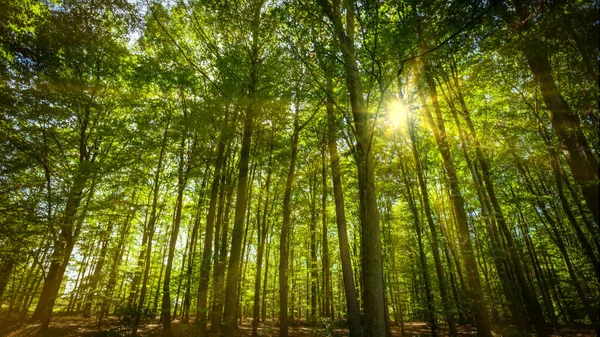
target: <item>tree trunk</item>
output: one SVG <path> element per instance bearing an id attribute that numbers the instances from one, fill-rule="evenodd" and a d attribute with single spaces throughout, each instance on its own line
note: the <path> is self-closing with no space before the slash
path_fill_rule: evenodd
<path id="1" fill-rule="evenodd" d="M 290 205 L 292 188 L 294 177 L 297 154 L 297 148 L 299 136 L 299 124 L 298 120 L 299 108 L 296 102 L 291 143 L 291 155 L 284 193 L 283 204 L 283 222 L 281 227 L 279 251 L 279 297 L 280 299 L 279 304 L 280 308 L 279 315 L 279 337 L 288 337 L 288 266 L 289 262 L 288 255 L 288 238 L 290 230 L 291 214 L 291 209 Z"/>
<path id="2" fill-rule="evenodd" d="M 104 318 L 108 313 L 110 303 L 116 284 L 118 271 L 123 255 L 124 247 L 128 237 L 132 219 L 134 218 L 137 207 L 131 206 L 127 213 L 125 220 L 118 235 L 118 240 L 117 247 L 112 258 L 112 264 L 107 283 L 106 293 L 103 298 L 102 307 L 101 305 L 98 321 L 98 327 L 100 327 Z M 137 201 L 136 197 L 137 193 L 137 189 L 134 189 L 131 199 L 132 204 L 136 205 Z"/>
<path id="3" fill-rule="evenodd" d="M 64 215 L 61 223 L 60 236 L 56 242 L 51 259 L 50 267 L 45 279 L 38 303 L 31 319 L 32 320 L 41 320 L 40 334 L 45 335 L 48 329 L 53 309 L 73 249 L 80 230 L 85 218 L 90 200 L 94 197 L 96 179 L 93 180 L 89 190 L 89 194 L 83 210 L 78 219 L 76 214 L 83 197 L 83 191 L 89 176 L 83 173 L 80 166 L 79 170 L 76 174 L 67 202 Z"/>
<path id="4" fill-rule="evenodd" d="M 348 1 L 352 6 L 346 9 L 346 22 L 347 26 L 345 30 L 342 21 L 339 0 L 333 0 L 333 5 L 327 0 L 319 0 L 325 13 L 333 24 L 345 65 L 347 89 L 349 93 L 356 136 L 356 154 L 359 186 L 361 235 L 362 241 L 361 251 L 363 290 L 364 295 L 363 306 L 365 315 L 364 334 L 373 337 L 383 337 L 386 333 L 386 325 L 382 262 L 379 218 L 376 193 L 371 130 L 372 124 L 364 102 L 363 92 L 360 75 L 354 50 L 354 1 Z"/>
<path id="5" fill-rule="evenodd" d="M 251 53 L 250 82 L 248 89 L 249 95 L 249 104 L 246 110 L 239 165 L 238 184 L 237 190 L 234 223 L 232 231 L 232 238 L 231 251 L 227 275 L 224 311 L 224 327 L 225 337 L 232 337 L 236 326 L 237 292 L 237 285 L 240 274 L 240 256 L 246 206 L 249 158 L 254 119 L 255 110 L 257 110 L 255 99 L 255 93 L 258 83 L 258 79 L 257 66 L 259 62 L 259 43 L 260 17 L 263 2 L 262 0 L 255 3 L 254 16 L 252 23 L 252 49 Z"/>
<path id="6" fill-rule="evenodd" d="M 317 299 L 317 265 L 316 242 L 316 234 L 317 212 L 316 206 L 317 186 L 317 179 L 316 174 L 309 176 L 310 211 L 310 223 L 309 227 L 310 235 L 310 265 L 308 269 L 310 274 L 310 314 L 307 320 L 313 323 L 316 321 Z"/>
<path id="7" fill-rule="evenodd" d="M 326 105 L 328 125 L 328 145 L 331 168 L 333 192 L 335 207 L 337 228 L 340 251 L 340 255 L 344 288 L 349 324 L 349 337 L 358 337 L 362 336 L 362 331 L 360 311 L 354 280 L 354 274 L 352 267 L 346 221 L 345 212 L 343 190 L 342 186 L 338 151 L 337 148 L 337 126 L 335 120 L 333 101 L 333 86 L 331 73 L 327 73 L 327 98 Z"/>
<path id="8" fill-rule="evenodd" d="M 269 155 L 266 180 L 264 188 L 265 196 L 262 217 L 262 221 L 260 218 L 260 208 L 257 214 L 257 222 L 260 221 L 260 223 L 257 227 L 258 242 L 256 262 L 256 272 L 254 288 L 253 316 L 252 327 L 252 337 L 258 337 L 258 325 L 260 321 L 260 316 L 261 300 L 260 302 L 261 277 L 264 249 L 268 230 L 267 217 L 269 202 L 269 197 L 272 169 L 272 162 L 274 127 L 273 125 L 271 131 Z"/>
<path id="9" fill-rule="evenodd" d="M 464 207 L 464 201 L 460 191 L 456 173 L 452 160 L 449 146 L 447 141 L 445 128 L 440 107 L 438 103 L 436 87 L 426 61 L 423 61 L 425 75 L 429 88 L 429 96 L 432 102 L 436 116 L 437 125 L 428 107 L 423 94 L 419 90 L 419 95 L 428 121 L 432 129 L 439 150 L 442 157 L 448 184 L 451 192 L 450 196 L 457 223 L 460 244 L 462 256 L 467 272 L 467 279 L 469 286 L 469 291 L 472 302 L 473 314 L 477 328 L 477 335 L 481 337 L 487 337 L 491 336 L 491 328 L 489 320 L 489 315 L 483 297 L 481 290 L 481 282 L 474 254 L 466 213 Z"/>
<path id="10" fill-rule="evenodd" d="M 261 311 L 261 321 L 264 322 L 267 318 L 267 292 L 268 278 L 270 259 L 269 261 L 270 253 L 270 238 L 273 236 L 266 233 L 267 238 L 265 240 L 269 243 L 266 248 L 265 269 L 263 284 Z M 274 302 L 272 306 L 274 307 Z"/>
<path id="11" fill-rule="evenodd" d="M 207 216 L 203 252 L 200 264 L 200 279 L 198 291 L 196 323 L 200 326 L 200 336 L 206 336 L 208 332 L 206 325 L 206 319 L 208 311 L 207 300 L 211 263 L 213 256 L 212 248 L 216 206 L 220 184 L 223 178 L 221 171 L 224 163 L 225 147 L 229 112 L 225 111 L 225 120 L 222 127 L 217 152 L 217 157 L 215 161 L 215 166 Z"/>
<path id="12" fill-rule="evenodd" d="M 176 295 L 174 311 L 173 310 L 172 320 L 176 320 L 178 313 L 178 309 L 182 306 L 179 306 L 179 300 L 181 292 L 181 288 L 184 276 L 184 272 L 186 265 L 186 261 L 189 265 L 188 258 L 189 258 L 188 253 L 191 243 L 191 232 L 188 232 L 187 240 L 186 245 L 182 253 L 182 263 L 179 276 L 177 291 Z M 193 230 L 191 227 L 189 230 Z"/>
<path id="13" fill-rule="evenodd" d="M 327 145 L 325 141 L 327 137 L 324 137 L 322 146 L 321 147 L 321 163 L 322 171 L 321 169 L 322 192 L 321 207 L 322 217 L 322 264 L 324 299 L 325 297 L 324 304 L 325 308 L 324 311 L 325 317 L 332 318 L 333 315 L 332 304 L 331 275 L 329 257 L 328 230 L 327 207 L 327 176 L 326 153 L 326 149 Z"/>
<path id="14" fill-rule="evenodd" d="M 209 163 L 207 160 L 207 165 L 205 169 L 200 189 L 200 194 L 198 197 L 198 202 L 191 237 L 191 242 L 189 252 L 189 257 L 190 261 L 188 264 L 186 275 L 186 285 L 183 309 L 183 316 L 182 323 L 189 323 L 189 316 L 191 304 L 191 297 L 192 275 L 194 266 L 196 259 L 196 248 L 198 239 L 198 233 L 200 226 L 200 218 L 202 215 L 202 207 L 204 203 L 205 194 L 204 192 L 209 170 Z"/>
<path id="15" fill-rule="evenodd" d="M 449 327 L 449 333 L 451 337 L 456 337 L 457 333 L 455 319 L 451 311 L 450 300 L 447 293 L 446 277 L 445 276 L 439 252 L 439 244 L 438 231 L 434 223 L 427 188 L 427 184 L 423 173 L 423 169 L 417 148 L 417 141 L 416 137 L 415 126 L 413 122 L 409 120 L 409 134 L 411 142 L 411 150 L 414 161 L 421 194 L 421 201 L 427 222 L 430 230 L 432 250 L 436 271 L 442 304 L 446 320 Z"/>
<path id="16" fill-rule="evenodd" d="M 104 233 L 104 238 L 98 259 L 93 275 L 86 287 L 89 289 L 89 294 L 87 294 L 83 309 L 83 315 L 86 319 L 90 317 L 91 307 L 95 296 L 98 289 L 98 283 L 100 280 L 102 274 L 108 249 L 108 245 L 110 238 L 112 234 L 112 230 L 114 223 L 110 221 Z"/>
<path id="17" fill-rule="evenodd" d="M 423 235 L 421 227 L 421 222 L 418 209 L 415 200 L 416 198 L 413 192 L 412 182 L 409 182 L 408 173 L 404 168 L 404 164 L 400 163 L 401 174 L 403 175 L 404 181 L 406 188 L 406 199 L 413 214 L 414 223 L 419 253 L 419 267 L 421 271 L 424 283 L 427 309 L 426 317 L 430 324 L 431 332 L 432 337 L 437 336 L 438 324 L 435 315 L 435 307 L 433 295 L 431 287 L 431 281 L 429 275 L 422 237 Z"/>
<path id="18" fill-rule="evenodd" d="M 528 8 L 528 2 L 523 2 L 519 0 L 514 0 L 518 19 L 523 23 L 519 29 L 524 32 L 523 51 L 530 69 L 540 88 L 553 129 L 558 137 L 563 152 L 573 175 L 579 186 L 588 206 L 592 213 L 597 224 L 600 224 L 600 206 L 599 193 L 600 189 L 599 182 L 598 162 L 580 126 L 580 120 L 576 112 L 572 111 L 557 86 L 553 75 L 548 52 L 540 36 L 529 17 L 531 15 Z M 504 20 L 510 25 L 515 24 L 515 19 L 510 16 L 504 5 L 501 13 Z"/>
<path id="19" fill-rule="evenodd" d="M 570 259 L 563 237 L 558 228 L 559 223 L 551 217 L 547 209 L 546 203 L 543 200 L 539 192 L 535 187 L 533 182 L 526 172 L 518 157 L 515 155 L 517 162 L 517 167 L 523 178 L 527 189 L 531 194 L 535 196 L 537 209 L 534 211 L 538 212 L 538 208 L 550 226 L 549 231 L 553 240 L 559 249 L 562 255 L 570 277 L 578 295 L 595 330 L 600 336 L 600 325 L 598 322 L 598 313 L 593 310 L 585 293 Z"/>
<path id="20" fill-rule="evenodd" d="M 475 146 L 476 154 L 482 170 L 485 187 L 492 205 L 493 215 L 507 245 L 510 261 L 511 261 L 520 294 L 524 302 L 527 313 L 539 336 L 548 336 L 545 319 L 540 305 L 535 294 L 535 289 L 529 287 L 525 275 L 512 235 L 509 229 L 498 200 L 495 191 L 491 176 L 491 171 L 488 160 L 484 155 L 479 142 L 477 135 L 470 117 L 470 113 L 465 103 L 456 73 L 454 70 L 453 77 L 455 88 L 455 93 L 459 101 L 469 128 L 471 135 L 471 139 Z M 461 136 L 463 133 L 460 126 L 456 110 L 452 110 Z M 449 79 L 447 84 L 451 85 Z M 460 137 L 465 139 L 464 135 Z"/>
<path id="21" fill-rule="evenodd" d="M 218 216 L 217 230 L 215 238 L 215 249 L 219 246 L 218 237 L 218 232 L 222 226 L 222 231 L 219 252 L 218 256 L 215 257 L 215 263 L 213 277 L 213 298 L 211 324 L 211 333 L 220 332 L 223 310 L 224 295 L 223 291 L 224 275 L 227 258 L 227 249 L 229 222 L 230 211 L 233 198 L 233 194 L 235 182 L 230 181 L 223 186 L 227 186 L 227 201 L 224 212 L 222 207 L 225 203 L 225 199 L 220 200 L 219 211 L 223 216 Z M 230 172 L 227 177 L 231 177 L 232 173 Z"/>
<path id="22" fill-rule="evenodd" d="M 168 115 L 159 156 L 158 163 L 154 178 L 152 203 L 150 219 L 145 230 L 148 232 L 146 246 L 142 248 L 145 249 L 145 258 L 141 292 L 140 293 L 139 300 L 135 314 L 134 322 L 132 326 L 132 335 L 137 336 L 137 330 L 139 326 L 141 318 L 141 313 L 144 307 L 144 303 L 147 290 L 147 286 L 149 271 L 151 264 L 151 258 L 154 232 L 157 216 L 158 200 L 160 184 L 160 177 L 163 166 L 163 163 L 165 151 L 168 140 L 168 132 L 172 116 Z"/>

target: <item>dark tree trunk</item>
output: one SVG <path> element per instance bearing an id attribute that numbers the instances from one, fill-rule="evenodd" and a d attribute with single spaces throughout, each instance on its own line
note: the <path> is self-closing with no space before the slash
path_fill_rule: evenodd
<path id="1" fill-rule="evenodd" d="M 291 214 L 290 202 L 295 170 L 295 166 L 297 154 L 297 148 L 299 136 L 299 124 L 298 120 L 299 108 L 296 103 L 293 126 L 293 130 L 291 142 L 291 155 L 287 178 L 284 192 L 283 205 L 283 220 L 280 237 L 279 256 L 279 304 L 280 308 L 279 315 L 279 337 L 288 337 L 288 266 L 289 262 L 288 255 L 288 238 L 290 230 Z"/>
<path id="2" fill-rule="evenodd" d="M 515 0 L 514 2 L 518 18 L 513 18 L 508 12 L 506 5 L 501 8 L 501 14 L 504 20 L 510 25 L 518 24 L 517 20 L 524 23 L 518 26 L 523 33 L 524 40 L 522 46 L 529 67 L 539 87 L 554 131 L 558 137 L 563 152 L 573 175 L 580 188 L 588 206 L 592 213 L 597 224 L 600 224 L 600 203 L 599 196 L 600 192 L 598 162 L 584 134 L 581 129 L 579 116 L 570 107 L 557 87 L 552 71 L 548 51 L 540 36 L 540 32 L 535 31 L 540 28 L 534 26 L 533 20 L 529 20 L 531 14 L 526 1 Z"/>
<path id="3" fill-rule="evenodd" d="M 260 295 L 261 285 L 261 277 L 264 249 L 268 230 L 267 217 L 269 202 L 269 197 L 272 169 L 272 161 L 274 126 L 272 126 L 271 131 L 269 157 L 266 181 L 263 191 L 265 194 L 263 211 L 262 212 L 262 220 L 261 218 L 260 207 L 257 213 L 257 222 L 260 222 L 257 226 L 258 242 L 256 262 L 256 273 L 254 286 L 252 336 L 257 337 L 258 335 L 258 325 L 260 321 L 260 317 L 261 299 Z M 268 253 L 267 255 L 267 262 L 268 260 Z"/>
<path id="4" fill-rule="evenodd" d="M 223 179 L 221 171 L 225 160 L 225 147 L 229 112 L 225 111 L 225 120 L 222 127 L 218 146 L 213 179 L 210 196 L 206 225 L 206 230 L 204 240 L 203 252 L 200 264 L 200 279 L 198 291 L 198 295 L 196 313 L 196 322 L 200 328 L 200 336 L 206 336 L 208 332 L 206 325 L 206 319 L 208 311 L 207 299 L 211 264 L 213 257 L 213 237 L 215 218 L 216 207 L 220 184 Z"/>
<path id="5" fill-rule="evenodd" d="M 435 307 L 433 295 L 431 287 L 431 281 L 429 276 L 425 251 L 422 237 L 423 235 L 421 226 L 421 222 L 419 214 L 420 213 L 415 201 L 416 198 L 413 191 L 412 182 L 409 181 L 409 176 L 405 169 L 403 163 L 400 164 L 401 174 L 403 175 L 406 188 L 406 200 L 408 201 L 409 207 L 413 215 L 415 230 L 417 237 L 417 241 L 419 253 L 419 267 L 421 271 L 424 283 L 427 309 L 426 317 L 430 324 L 431 334 L 433 337 L 437 336 L 438 324 L 435 315 Z"/>
<path id="6" fill-rule="evenodd" d="M 337 228 L 340 251 L 340 255 L 345 296 L 349 322 L 349 333 L 350 337 L 358 337 L 362 336 L 362 331 L 360 311 L 354 279 L 354 274 L 352 267 L 346 221 L 345 212 L 343 190 L 341 179 L 339 157 L 337 147 L 337 126 L 335 120 L 333 100 L 333 89 L 332 76 L 328 72 L 327 81 L 327 99 L 326 103 L 328 126 L 328 144 L 331 167 L 333 194 L 335 206 Z"/>
<path id="7" fill-rule="evenodd" d="M 332 305 L 333 305 L 331 285 L 331 275 L 329 257 L 328 229 L 327 208 L 327 176 L 326 153 L 326 149 L 327 145 L 324 137 L 321 149 L 321 163 L 322 171 L 321 173 L 322 189 L 321 210 L 322 214 L 322 264 L 324 299 L 324 311 L 325 317 L 332 318 L 333 314 Z"/>
<path id="8" fill-rule="evenodd" d="M 485 304 L 481 290 L 481 283 L 473 248 L 466 213 L 464 207 L 464 200 L 461 194 L 454 165 L 452 161 L 441 110 L 438 103 L 436 87 L 426 61 L 424 61 L 424 69 L 425 75 L 429 88 L 429 96 L 432 102 L 436 116 L 437 124 L 428 107 L 423 94 L 419 92 L 420 99 L 423 105 L 426 116 L 434 134 L 434 137 L 443 160 L 447 180 L 450 190 L 450 196 L 457 223 L 462 257 L 467 271 L 467 281 L 469 285 L 469 293 L 471 298 L 473 314 L 477 328 L 477 334 L 481 337 L 487 337 L 491 336 L 491 329 L 488 311 Z"/>
<path id="9" fill-rule="evenodd" d="M 423 173 L 423 169 L 417 148 L 416 128 L 413 122 L 409 120 L 409 134 L 411 142 L 411 150 L 415 164 L 421 195 L 421 201 L 427 222 L 430 230 L 432 250 L 440 292 L 441 299 L 445 317 L 449 328 L 450 337 L 456 337 L 457 333 L 455 319 L 451 311 L 450 300 L 447 293 L 446 277 L 444 273 L 439 251 L 439 244 L 438 231 L 433 220 L 432 212 L 427 189 L 427 184 Z"/>
<path id="10" fill-rule="evenodd" d="M 40 334 L 43 335 L 47 332 L 52 314 L 53 308 L 61 286 L 62 281 L 80 230 L 86 215 L 90 200 L 93 198 L 95 190 L 95 178 L 89 189 L 89 194 L 83 210 L 78 219 L 76 214 L 83 197 L 83 191 L 89 176 L 81 172 L 77 172 L 75 179 L 68 198 L 64 215 L 61 223 L 60 236 L 56 242 L 51 259 L 50 267 L 45 279 L 38 303 L 31 319 L 32 320 L 41 320 Z"/>
<path id="11" fill-rule="evenodd" d="M 383 276 L 379 218 L 376 192 L 371 130 L 372 124 L 364 102 L 363 91 L 354 46 L 354 1 L 348 1 L 349 5 L 346 9 L 346 30 L 343 26 L 339 0 L 333 0 L 333 4 L 326 0 L 319 0 L 325 13 L 333 25 L 345 66 L 347 88 L 349 93 L 356 136 L 356 156 L 357 162 L 360 200 L 361 246 L 362 275 L 363 283 L 362 290 L 364 294 L 362 303 L 365 315 L 364 334 L 373 337 L 382 337 L 386 335 L 386 324 Z"/>
<path id="12" fill-rule="evenodd" d="M 257 68 L 259 61 L 259 36 L 262 1 L 258 1 L 255 5 L 252 24 L 252 43 L 250 73 L 250 83 L 248 89 L 249 95 L 249 104 L 246 111 L 239 164 L 238 184 L 236 198 L 236 204 L 232 237 L 231 251 L 227 274 L 224 309 L 224 332 L 226 337 L 232 337 L 236 326 L 237 296 L 237 286 L 240 273 L 240 257 L 244 222 L 247 200 L 247 189 L 249 158 L 251 141 L 254 125 L 254 116 L 255 112 L 258 108 L 255 101 L 255 94 L 258 83 L 258 77 Z"/>

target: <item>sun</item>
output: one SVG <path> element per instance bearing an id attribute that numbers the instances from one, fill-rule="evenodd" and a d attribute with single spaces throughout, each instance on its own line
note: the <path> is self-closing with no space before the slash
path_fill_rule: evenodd
<path id="1" fill-rule="evenodd" d="M 387 114 L 387 118 L 392 124 L 394 128 L 396 128 L 404 124 L 407 118 L 408 114 L 408 109 L 402 101 L 398 99 L 394 99 L 388 103 L 387 108 L 388 113 Z"/>

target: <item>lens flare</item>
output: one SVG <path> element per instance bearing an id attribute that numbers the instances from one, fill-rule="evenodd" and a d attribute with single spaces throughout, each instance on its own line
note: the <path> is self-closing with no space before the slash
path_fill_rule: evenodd
<path id="1" fill-rule="evenodd" d="M 407 118 L 408 114 L 408 109 L 401 100 L 395 99 L 388 103 L 388 113 L 387 117 L 394 127 L 394 129 L 404 124 Z"/>

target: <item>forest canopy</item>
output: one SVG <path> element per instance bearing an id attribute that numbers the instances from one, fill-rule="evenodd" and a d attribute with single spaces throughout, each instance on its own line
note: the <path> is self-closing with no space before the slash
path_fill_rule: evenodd
<path id="1" fill-rule="evenodd" d="M 0 0 L 0 335 L 17 336 L 323 336 L 384 337 L 411 335 L 455 336 L 600 335 L 599 66 L 599 1 L 493 0 Z"/>

